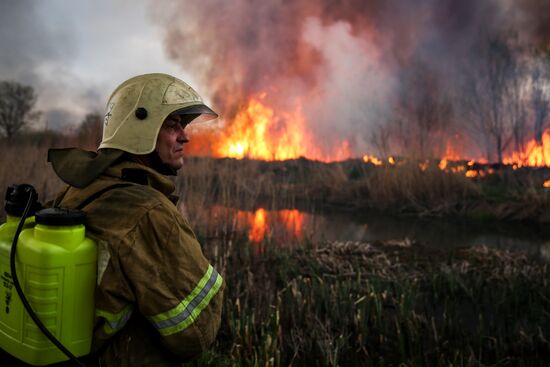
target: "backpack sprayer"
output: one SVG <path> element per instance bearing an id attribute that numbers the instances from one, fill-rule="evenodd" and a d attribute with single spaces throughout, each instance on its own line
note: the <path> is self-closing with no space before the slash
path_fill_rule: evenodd
<path id="1" fill-rule="evenodd" d="M 9 354 L 31 365 L 40 366 L 72 359 L 80 367 L 85 365 L 76 358 L 90 353 L 94 318 L 94 292 L 96 281 L 97 250 L 94 241 L 85 236 L 85 213 L 79 210 L 56 208 L 42 209 L 32 185 L 11 185 L 7 190 L 5 209 L 8 221 L 0 226 L 0 274 L 2 285 L 0 292 L 0 347 Z"/>

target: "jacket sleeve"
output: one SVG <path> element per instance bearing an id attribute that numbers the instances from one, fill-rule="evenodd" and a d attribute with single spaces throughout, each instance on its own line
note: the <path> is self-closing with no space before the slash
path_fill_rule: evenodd
<path id="1" fill-rule="evenodd" d="M 199 243 L 186 221 L 172 205 L 162 204 L 149 211 L 138 223 L 131 251 L 120 261 L 135 296 L 135 301 L 140 313 L 145 316 L 161 336 L 163 344 L 182 361 L 192 359 L 207 349 L 215 339 L 220 323 L 224 282 L 221 276 L 203 256 Z"/>

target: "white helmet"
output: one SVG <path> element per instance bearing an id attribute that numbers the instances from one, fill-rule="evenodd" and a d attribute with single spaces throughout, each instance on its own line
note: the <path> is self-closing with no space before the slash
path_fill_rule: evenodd
<path id="1" fill-rule="evenodd" d="M 188 84 L 177 78 L 166 74 L 152 73 L 137 76 L 127 80 L 114 90 L 107 104 L 104 122 L 103 137 L 98 149 L 111 148 L 139 155 L 147 154 L 154 151 L 159 131 L 164 121 L 169 115 L 174 113 L 188 115 L 187 123 L 200 116 L 203 121 L 209 120 L 219 117 L 214 111 L 205 105 L 201 97 Z"/>

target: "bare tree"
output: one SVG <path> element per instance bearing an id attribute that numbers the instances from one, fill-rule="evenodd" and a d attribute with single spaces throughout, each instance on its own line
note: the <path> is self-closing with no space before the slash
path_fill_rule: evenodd
<path id="1" fill-rule="evenodd" d="M 485 156 L 488 161 L 492 161 L 492 147 L 490 127 L 487 123 L 488 119 L 488 110 L 482 97 L 485 93 L 477 76 L 470 68 L 465 68 L 466 71 L 462 74 L 463 85 L 460 89 L 461 95 L 460 99 L 464 118 L 465 126 L 470 135 L 479 143 L 485 152 Z"/>
<path id="2" fill-rule="evenodd" d="M 390 154 L 390 145 L 391 131 L 389 127 L 384 124 L 377 124 L 375 128 L 371 132 L 370 139 L 370 143 L 376 148 L 377 154 L 381 157 L 388 157 Z"/>
<path id="3" fill-rule="evenodd" d="M 503 159 L 503 153 L 509 142 L 509 131 L 505 122 L 506 98 L 508 91 L 508 85 L 514 66 L 514 60 L 510 49 L 506 43 L 498 39 L 494 39 L 489 42 L 486 58 L 486 66 L 485 70 L 486 74 L 487 89 L 489 106 L 489 124 L 491 134 L 494 140 L 497 158 L 497 162 L 501 163 Z"/>
<path id="4" fill-rule="evenodd" d="M 38 118 L 39 112 L 32 111 L 36 102 L 36 96 L 32 87 L 24 85 L 11 81 L 2 81 L 0 84 L 0 128 L 2 132 L 6 137 L 10 138 L 22 128 Z"/>
<path id="5" fill-rule="evenodd" d="M 451 122 L 453 109 L 450 100 L 441 87 L 437 77 L 434 73 L 422 64 L 415 64 L 408 70 L 408 74 L 402 78 L 401 92 L 398 98 L 398 112 L 400 116 L 397 120 L 396 126 L 401 134 L 403 146 L 412 154 L 421 159 L 439 156 L 444 153 L 444 137 L 448 133 Z"/>
<path id="6" fill-rule="evenodd" d="M 487 159 L 491 162 L 494 152 L 498 164 L 502 162 L 504 152 L 512 138 L 512 132 L 511 123 L 508 117 L 510 102 L 509 96 L 512 77 L 515 71 L 515 64 L 516 60 L 511 49 L 503 39 L 492 38 L 482 45 L 479 51 L 479 64 L 471 64 L 464 70 L 463 103 L 464 110 L 468 117 L 468 121 L 472 132 L 479 134 L 478 138 L 486 144 L 486 151 Z M 518 110 L 518 119 L 521 119 L 521 110 Z"/>
<path id="7" fill-rule="evenodd" d="M 550 111 L 550 89 L 549 85 L 550 81 L 550 55 L 546 54 L 541 56 L 540 58 L 535 55 L 535 60 L 531 69 L 531 99 L 534 116 L 534 138 L 538 146 L 542 146 L 543 142 L 542 138 L 544 131 L 547 117 Z"/>
<path id="8" fill-rule="evenodd" d="M 523 152 L 527 129 L 527 112 L 526 107 L 527 95 L 527 85 L 528 77 L 525 60 L 521 58 L 517 58 L 513 62 L 510 70 L 509 81 L 507 85 L 506 102 L 507 110 L 506 110 L 511 128 L 513 143 L 513 148 L 515 152 Z"/>

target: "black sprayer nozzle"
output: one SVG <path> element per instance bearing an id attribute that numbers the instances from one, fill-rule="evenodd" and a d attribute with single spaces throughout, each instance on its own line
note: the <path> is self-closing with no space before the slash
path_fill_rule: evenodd
<path id="1" fill-rule="evenodd" d="M 9 186 L 6 192 L 5 199 L 5 209 L 6 213 L 14 216 L 21 217 L 30 196 L 32 195 L 34 202 L 31 207 L 28 214 L 29 216 L 33 216 L 36 211 L 41 209 L 42 207 L 38 200 L 38 196 L 33 186 L 28 184 L 20 184 L 18 185 L 13 185 Z"/>

